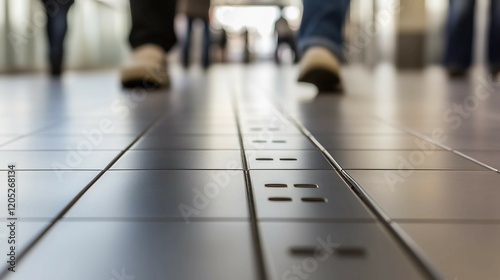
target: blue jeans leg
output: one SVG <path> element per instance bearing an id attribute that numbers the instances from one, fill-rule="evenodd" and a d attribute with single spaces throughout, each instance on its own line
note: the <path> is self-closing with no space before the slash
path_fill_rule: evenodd
<path id="1" fill-rule="evenodd" d="M 450 0 L 449 12 L 447 26 L 447 41 L 445 59 L 445 66 L 452 68 L 459 68 L 464 70 L 470 67 L 472 63 L 472 55 L 474 31 L 474 17 L 476 0 Z"/>
<path id="2" fill-rule="evenodd" d="M 204 25 L 203 38 L 202 60 L 202 65 L 205 69 L 206 68 L 210 65 L 210 53 L 211 39 L 210 28 L 210 24 L 208 20 L 203 20 Z"/>
<path id="3" fill-rule="evenodd" d="M 304 53 L 310 46 L 320 46 L 328 49 L 343 61 L 345 60 L 343 52 L 343 28 L 347 12 L 350 4 L 350 0 L 304 0 L 304 11 L 301 26 L 299 31 L 298 42 L 299 52 Z"/>
<path id="4" fill-rule="evenodd" d="M 493 71 L 500 71 L 500 0 L 491 0 L 490 15 L 489 41 L 488 50 L 488 55 L 489 65 Z"/>

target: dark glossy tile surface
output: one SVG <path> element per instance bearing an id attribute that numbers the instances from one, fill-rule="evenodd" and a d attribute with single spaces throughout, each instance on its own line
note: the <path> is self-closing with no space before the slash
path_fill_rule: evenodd
<path id="1" fill-rule="evenodd" d="M 239 171 L 215 170 L 206 171 L 182 170 L 155 171 L 151 170 L 135 170 L 133 171 L 111 171 L 106 173 L 70 210 L 66 217 L 79 218 L 178 218 L 187 221 L 198 218 L 233 218 L 248 219 L 248 209 L 243 172 Z"/>
<path id="2" fill-rule="evenodd" d="M 477 172 L 469 171 L 427 171 L 401 172 L 396 170 L 382 171 L 360 170 L 347 171 L 367 192 L 392 219 L 437 220 L 472 220 L 481 221 L 500 220 L 500 206 L 498 202 L 500 198 L 500 174 L 492 171 Z"/>
<path id="3" fill-rule="evenodd" d="M 173 151 L 163 150 L 157 150 L 153 151 L 150 150 L 146 151 L 128 151 L 111 169 L 127 169 L 131 170 L 138 169 L 164 169 L 162 170 L 176 169 L 242 169 L 241 151 L 218 150 L 205 150 L 201 151 L 185 150 L 177 150 Z"/>
<path id="4" fill-rule="evenodd" d="M 418 150 L 410 151 L 365 151 L 349 151 L 329 150 L 329 152 L 342 168 L 347 170 L 352 169 L 396 170 L 460 170 L 487 170 L 486 168 L 470 160 L 448 151 L 422 151 Z"/>
<path id="5" fill-rule="evenodd" d="M 497 265 L 500 261 L 500 242 L 498 236 L 500 236 L 500 225 L 496 224 L 455 224 L 415 223 L 400 223 L 399 225 L 408 233 L 411 238 L 417 242 L 435 264 L 441 268 L 446 279 L 498 279 L 500 276 L 500 272 Z"/>
<path id="6" fill-rule="evenodd" d="M 96 171 L 62 171 L 58 172 L 52 171 L 17 171 L 16 176 L 17 182 L 15 195 L 17 195 L 16 212 L 16 217 L 21 218 L 44 218 L 48 219 L 55 218 L 89 183 L 99 173 Z M 7 171 L 0 171 L 0 175 L 2 182 L 7 182 Z M 7 209 L 7 200 L 3 198 L 0 202 L 1 209 Z M 3 211 L 0 215 L 1 218 L 8 218 L 7 211 Z M 1 191 L 7 199 L 7 190 L 5 188 Z"/>
<path id="7" fill-rule="evenodd" d="M 439 150 L 440 148 L 435 145 L 415 136 L 401 134 L 387 135 L 350 135 L 315 134 L 314 136 L 321 144 L 321 145 L 327 149 L 336 150 Z"/>
<path id="8" fill-rule="evenodd" d="M 74 280 L 93 279 L 112 279 L 118 277 L 135 277 L 132 279 L 165 279 L 166 274 L 170 279 L 208 279 L 212 280 L 231 279 L 258 280 L 251 241 L 249 224 L 241 222 L 222 223 L 218 222 L 200 222 L 188 224 L 181 222 L 138 222 L 126 221 L 78 222 L 59 222 L 47 235 L 26 257 L 18 267 L 18 271 L 9 275 L 6 279 L 48 279 L 59 280 L 68 279 L 68 274 Z M 55 261 L 60 267 L 52 266 Z"/>
<path id="9" fill-rule="evenodd" d="M 148 135 L 131 148 L 133 150 L 240 150 L 241 148 L 238 136 L 220 136 L 216 135 L 212 136 L 186 136 L 172 135 L 156 136 Z"/>
<path id="10" fill-rule="evenodd" d="M 118 151 L 97 151 L 72 150 L 68 151 L 0 151 L 0 170 L 6 170 L 8 164 L 15 163 L 17 170 L 53 170 L 54 172 L 58 172 L 58 170 L 100 170 L 106 167 L 120 152 Z"/>

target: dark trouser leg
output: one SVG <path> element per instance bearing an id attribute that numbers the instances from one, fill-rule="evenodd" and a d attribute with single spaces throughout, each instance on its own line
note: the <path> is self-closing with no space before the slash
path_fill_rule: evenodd
<path id="1" fill-rule="evenodd" d="M 131 45 L 134 49 L 145 44 L 154 44 L 162 47 L 165 51 L 169 51 L 176 43 L 176 37 L 174 29 L 174 21 L 176 10 L 176 0 L 130 0 L 130 4 L 132 17 L 132 27 L 129 39 Z"/>
<path id="2" fill-rule="evenodd" d="M 491 4 L 490 11 L 491 11 L 490 18 L 489 41 L 488 50 L 488 55 L 489 65 L 492 71 L 497 73 L 500 72 L 500 0 L 491 0 Z"/>
<path id="3" fill-rule="evenodd" d="M 67 31 L 67 15 L 70 8 L 74 1 L 72 0 L 59 1 L 51 0 L 43 0 L 43 2 L 47 16 L 47 32 L 49 44 L 49 57 L 51 68 L 51 73 L 56 76 L 61 74 L 64 54 L 64 41 Z"/>
<path id="4" fill-rule="evenodd" d="M 474 16 L 475 0 L 450 0 L 449 14 L 448 18 L 447 35 L 447 42 L 445 60 L 445 66 L 452 70 L 464 70 L 470 67 L 472 63 L 472 55 L 474 31 Z"/>
<path id="5" fill-rule="evenodd" d="M 182 50 L 182 62 L 184 67 L 188 67 L 190 63 L 190 59 L 191 43 L 192 33 L 194 18 L 189 17 L 187 21 L 187 27 L 186 34 Z"/>
<path id="6" fill-rule="evenodd" d="M 210 24 L 208 20 L 203 20 L 204 26 L 203 44 L 202 55 L 202 65 L 205 69 L 206 68 L 210 65 L 210 53 L 211 39 L 210 28 Z"/>

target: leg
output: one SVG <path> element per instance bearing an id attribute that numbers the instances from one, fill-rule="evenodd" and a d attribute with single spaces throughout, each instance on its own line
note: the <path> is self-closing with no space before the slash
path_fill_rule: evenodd
<path id="1" fill-rule="evenodd" d="M 342 51 L 343 47 L 343 37 L 342 31 L 347 11 L 349 6 L 350 0 L 331 0 L 327 1 L 319 0 L 304 0 L 304 11 L 303 18 L 299 33 L 298 43 L 299 51 L 303 54 L 310 46 L 320 46 L 328 49 L 335 54 L 338 58 L 343 59 L 343 55 Z"/>
<path id="2" fill-rule="evenodd" d="M 51 74 L 58 77 L 62 72 L 62 68 L 64 52 L 64 41 L 67 31 L 67 15 L 71 6 L 74 2 L 73 0 L 63 1 L 54 1 L 44 0 L 43 2 L 47 16 L 47 32 L 49 44 L 49 58 L 51 66 Z"/>
<path id="3" fill-rule="evenodd" d="M 472 57 L 474 25 L 474 14 L 475 0 L 450 0 L 450 4 L 447 27 L 447 42 L 445 58 L 445 66 L 448 67 L 450 71 L 464 71 L 470 67 L 472 63 Z"/>
<path id="4" fill-rule="evenodd" d="M 500 10 L 500 0 L 491 0 L 491 4 L 490 11 L 491 11 L 490 18 L 489 40 L 488 51 L 488 57 L 489 65 L 493 74 L 498 74 L 500 71 Z"/>
<path id="5" fill-rule="evenodd" d="M 184 40 L 184 42 L 182 50 L 182 60 L 183 66 L 187 68 L 189 66 L 190 60 L 191 41 L 193 24 L 194 20 L 193 18 L 189 17 L 187 21 L 187 25 L 186 36 Z"/>
<path id="6" fill-rule="evenodd" d="M 131 45 L 134 49 L 145 44 L 154 44 L 162 47 L 165 51 L 169 51 L 176 43 L 176 38 L 174 28 L 174 19 L 176 11 L 176 0 L 164 0 L 160 1 L 152 0 L 130 0 L 130 4 L 132 17 L 132 28 L 129 39 Z"/>
<path id="7" fill-rule="evenodd" d="M 210 65 L 210 53 L 211 39 L 210 28 L 210 24 L 208 20 L 203 20 L 204 26 L 203 46 L 202 55 L 202 65 L 205 69 L 206 68 Z"/>
<path id="8" fill-rule="evenodd" d="M 279 50 L 280 46 L 284 43 L 283 42 L 282 38 L 280 38 L 278 37 L 275 51 L 274 56 L 274 57 L 276 64 L 280 64 Z"/>

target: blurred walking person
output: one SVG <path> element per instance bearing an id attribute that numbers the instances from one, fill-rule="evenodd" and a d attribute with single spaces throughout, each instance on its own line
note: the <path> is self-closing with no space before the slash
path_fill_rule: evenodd
<path id="1" fill-rule="evenodd" d="M 445 59 L 445 64 L 451 77 L 459 77 L 464 76 L 472 64 L 473 56 L 474 28 L 476 0 L 450 0 L 447 28 L 447 41 Z M 500 73 L 500 0 L 490 0 L 490 13 L 488 39 L 488 45 L 487 58 L 489 69 L 494 77 Z"/>
<path id="2" fill-rule="evenodd" d="M 211 43 L 209 15 L 211 5 L 210 0 L 180 0 L 179 12 L 185 14 L 187 18 L 187 31 L 182 50 L 182 63 L 185 68 L 189 67 L 190 63 L 191 46 L 193 30 L 193 23 L 198 19 L 203 25 L 202 61 L 202 67 L 207 68 L 210 63 L 210 47 Z"/>
<path id="3" fill-rule="evenodd" d="M 281 45 L 285 44 L 289 46 L 294 56 L 294 62 L 296 63 L 299 59 L 299 55 L 297 51 L 296 44 L 296 40 L 294 32 L 290 27 L 288 21 L 284 18 L 283 13 L 284 7 L 280 5 L 280 16 L 276 22 L 274 28 L 277 40 L 277 43 L 275 51 L 275 63 L 280 64 L 279 50 Z"/>
<path id="4" fill-rule="evenodd" d="M 70 7 L 74 4 L 74 0 L 42 0 L 47 17 L 46 32 L 47 32 L 49 47 L 48 54 L 50 65 L 50 72 L 52 76 L 59 77 L 63 71 L 64 49 L 64 42 L 68 27 L 67 17 Z"/>

